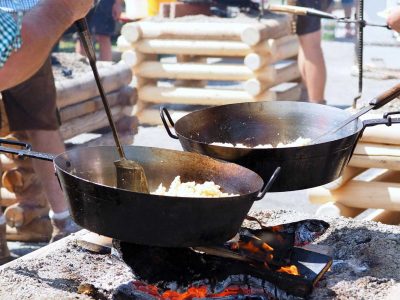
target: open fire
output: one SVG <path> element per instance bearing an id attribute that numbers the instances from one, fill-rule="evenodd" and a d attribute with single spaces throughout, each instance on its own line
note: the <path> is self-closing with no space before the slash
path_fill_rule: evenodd
<path id="1" fill-rule="evenodd" d="M 256 230 L 242 227 L 237 236 L 223 245 L 188 248 L 168 248 L 137 245 L 115 241 L 114 245 L 118 253 L 131 268 L 135 276 L 133 280 L 120 289 L 120 294 L 142 299 L 164 299 L 179 300 L 208 298 L 209 299 L 266 299 L 277 298 L 288 299 L 290 295 L 305 296 L 311 292 L 314 285 L 328 269 L 332 261 L 330 257 L 326 255 L 306 250 L 299 247 L 308 244 L 325 232 L 329 225 L 323 221 L 315 220 L 306 220 L 272 227 L 263 227 Z"/>

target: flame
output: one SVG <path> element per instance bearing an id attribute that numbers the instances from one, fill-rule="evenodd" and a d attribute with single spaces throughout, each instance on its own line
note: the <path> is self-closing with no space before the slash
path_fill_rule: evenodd
<path id="1" fill-rule="evenodd" d="M 246 243 L 244 242 L 239 242 L 238 248 L 241 249 L 246 250 L 253 253 L 263 253 L 262 249 L 263 250 L 270 252 L 274 250 L 273 248 L 266 243 L 262 243 L 261 247 L 260 247 L 256 245 L 251 241 L 250 241 Z"/>
<path id="2" fill-rule="evenodd" d="M 201 286 L 199 287 L 189 287 L 187 291 L 183 293 L 179 293 L 175 291 L 170 290 L 165 292 L 161 295 L 161 299 L 177 300 L 181 300 L 197 298 L 205 298 L 207 295 L 207 287 L 205 286 Z"/>
<path id="3" fill-rule="evenodd" d="M 195 287 L 193 286 L 188 288 L 187 292 L 180 293 L 176 291 L 169 290 L 164 292 L 165 293 L 160 294 L 156 286 L 150 285 L 137 281 L 132 283 L 136 289 L 140 291 L 148 294 L 154 297 L 158 300 L 188 300 L 200 298 L 217 298 L 230 296 L 237 295 L 248 295 L 253 294 L 252 290 L 248 288 L 243 288 L 239 286 L 231 286 L 227 288 L 223 291 L 219 293 L 209 294 L 208 291 L 207 286 L 203 285 L 204 286 Z"/>
<path id="4" fill-rule="evenodd" d="M 274 226 L 270 229 L 272 229 L 272 232 L 282 232 L 284 230 L 284 226 L 282 225 L 277 225 L 275 226 Z"/>
<path id="5" fill-rule="evenodd" d="M 287 273 L 293 275 L 299 276 L 300 274 L 298 269 L 295 265 L 291 265 L 289 266 L 284 266 L 277 270 L 277 272 L 283 273 Z"/>

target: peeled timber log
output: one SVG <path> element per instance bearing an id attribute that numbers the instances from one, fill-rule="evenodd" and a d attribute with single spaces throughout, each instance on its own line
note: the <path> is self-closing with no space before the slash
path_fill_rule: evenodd
<path id="1" fill-rule="evenodd" d="M 297 36 L 295 35 L 288 35 L 277 39 L 269 40 L 268 42 L 270 45 L 272 57 L 273 61 L 277 61 L 294 57 L 298 54 L 299 46 L 299 41 Z M 255 49 L 257 52 L 258 48 L 258 44 Z"/>
<path id="2" fill-rule="evenodd" d="M 9 191 L 5 188 L 3 186 L 0 190 L 0 206 L 6 207 L 14 204 L 17 203 L 18 200 L 16 194 Z"/>
<path id="3" fill-rule="evenodd" d="M 400 183 L 380 182 L 373 182 L 351 181 L 343 187 L 337 190 L 331 191 L 332 194 L 336 201 L 345 205 L 358 208 L 374 208 L 391 210 L 396 211 L 400 211 Z"/>
<path id="4" fill-rule="evenodd" d="M 134 69 L 136 75 L 141 77 L 155 79 L 163 78 L 170 79 L 206 80 L 244 81 L 253 78 L 259 79 L 264 82 L 273 83 L 276 79 L 276 72 L 273 67 L 268 67 L 258 72 L 254 72 L 245 66 L 244 65 L 224 64 L 212 64 L 190 63 L 171 63 L 149 62 L 143 62 Z"/>
<path id="5" fill-rule="evenodd" d="M 127 65 L 131 67 L 135 66 L 140 63 L 146 59 L 146 55 L 141 53 L 137 51 L 131 50 L 127 50 L 123 52 L 121 58 Z"/>
<path id="6" fill-rule="evenodd" d="M 268 43 L 270 51 L 269 53 L 265 53 L 262 51 L 257 51 L 260 46 L 257 46 L 252 53 L 247 54 L 244 60 L 244 64 L 252 70 L 257 70 L 268 63 L 271 63 L 290 58 L 292 58 L 298 54 L 299 43 L 297 36 L 286 36 L 288 37 L 283 37 L 277 40 L 268 40 L 267 44 Z"/>
<path id="7" fill-rule="evenodd" d="M 379 168 L 395 170 L 400 170 L 400 147 L 393 145 L 385 145 L 369 143 L 358 143 L 355 150 L 353 155 L 349 163 L 349 166 L 359 167 L 366 168 Z"/>
<path id="8" fill-rule="evenodd" d="M 374 181 L 367 181 L 353 180 L 335 190 L 330 190 L 320 187 L 310 190 L 309 195 L 310 202 L 315 203 L 325 203 L 334 201 L 350 207 L 359 208 L 376 208 L 399 211 L 400 209 L 400 181 L 400 173 L 397 171 L 387 170 L 383 173 L 369 179 Z"/>
<path id="9" fill-rule="evenodd" d="M 381 126 L 367 127 L 364 132 L 361 138 L 360 142 L 363 143 L 370 143 L 387 144 L 400 145 L 400 129 L 399 131 L 398 126 L 395 125 L 393 126 Z"/>
<path id="10" fill-rule="evenodd" d="M 362 173 L 367 170 L 364 168 L 346 167 L 341 178 L 337 180 L 322 187 L 317 187 L 309 190 L 308 192 L 309 202 L 316 204 L 320 204 L 336 200 L 333 195 L 335 195 L 329 191 L 340 189 L 346 186 L 351 180 L 356 181 L 354 178 Z M 398 171 L 388 170 L 383 170 L 383 172 L 374 174 L 362 182 L 380 181 L 384 181 L 391 182 L 400 183 L 400 174 Z"/>
<path id="11" fill-rule="evenodd" d="M 108 126 L 108 120 L 106 114 L 103 110 L 99 110 L 99 111 L 77 118 L 71 120 L 63 124 L 60 128 L 61 135 L 64 140 L 71 138 L 79 134 L 92 131 Z M 111 108 L 111 112 L 113 116 L 115 123 L 124 116 L 123 111 L 123 106 L 118 105 Z"/>
<path id="12" fill-rule="evenodd" d="M 78 103 L 84 100 L 93 98 L 98 96 L 99 92 L 92 73 L 88 72 L 81 76 L 79 76 L 73 79 L 56 82 L 57 94 L 57 104 L 59 108 Z M 129 66 L 128 66 L 123 62 L 110 65 L 107 67 L 99 67 L 99 72 L 105 93 L 108 93 L 117 90 L 123 86 L 129 84 L 132 79 L 132 72 Z"/>
<path id="13" fill-rule="evenodd" d="M 37 218 L 27 225 L 22 226 L 17 228 L 12 228 L 8 226 L 7 227 L 6 237 L 8 241 L 36 242 L 48 242 L 51 236 L 52 232 L 52 226 L 48 217 Z"/>
<path id="14" fill-rule="evenodd" d="M 147 39 L 141 40 L 133 44 L 128 43 L 123 36 L 120 36 L 122 45 L 122 50 L 125 51 L 133 49 L 144 54 L 161 54 L 184 55 L 212 56 L 215 57 L 243 57 L 249 54 L 254 53 L 264 56 L 269 56 L 271 61 L 275 61 L 292 57 L 297 55 L 299 45 L 297 36 L 291 35 L 275 39 L 269 39 L 261 42 L 253 47 L 238 41 L 228 41 L 224 40 L 218 41 L 213 40 L 173 39 Z M 126 43 L 130 45 L 128 47 Z"/>
<path id="15" fill-rule="evenodd" d="M 143 39 L 168 38 L 180 39 L 213 40 L 224 40 L 241 41 L 249 45 L 253 46 L 266 39 L 281 37 L 290 34 L 290 22 L 286 22 L 281 20 L 267 20 L 265 24 L 257 23 L 216 22 L 192 22 L 188 23 L 178 22 L 135 22 L 126 24 L 121 28 L 121 33 L 129 43 L 133 43 Z"/>
<path id="16" fill-rule="evenodd" d="M 285 82 L 290 82 L 300 78 L 300 73 L 297 62 L 294 61 L 288 64 L 283 67 L 275 69 L 276 74 L 273 82 L 269 81 L 265 81 L 258 79 L 253 78 L 248 80 L 244 83 L 244 88 L 250 95 L 255 96 L 261 93 L 265 90 L 273 86 L 278 85 Z"/>
<path id="17" fill-rule="evenodd" d="M 138 93 L 139 101 L 143 101 L 155 103 L 193 104 L 206 105 L 217 105 L 233 103 L 251 102 L 258 101 L 277 100 L 277 94 L 269 91 L 257 97 L 250 96 L 247 92 L 238 90 L 229 90 L 205 88 L 206 89 L 198 88 L 169 87 L 145 86 L 139 89 Z"/>
<path id="18" fill-rule="evenodd" d="M 79 117 L 104 109 L 103 103 L 100 96 L 95 98 L 72 105 L 65 107 L 60 110 L 60 114 L 62 123 L 64 123 L 72 119 Z M 129 86 L 125 86 L 117 91 L 112 92 L 106 95 L 110 107 L 117 105 L 128 106 L 132 106 L 136 104 L 137 98 L 137 90 Z"/>
<path id="19" fill-rule="evenodd" d="M 28 169 L 19 168 L 15 168 L 4 172 L 2 176 L 2 186 L 11 192 L 16 193 L 22 193 L 30 187 L 28 186 L 34 185 L 39 180 L 33 171 L 34 170 Z"/>
<path id="20" fill-rule="evenodd" d="M 4 154 L 0 154 L 0 164 L 3 172 L 4 171 L 9 170 L 16 167 L 16 165 L 15 160 L 12 159 Z"/>
<path id="21" fill-rule="evenodd" d="M 35 219 L 48 215 L 49 209 L 47 206 L 42 207 L 38 206 L 28 206 L 18 203 L 13 205 L 12 205 L 7 208 L 4 213 L 6 220 L 8 226 L 13 227 L 20 227 L 26 225 L 30 223 Z"/>

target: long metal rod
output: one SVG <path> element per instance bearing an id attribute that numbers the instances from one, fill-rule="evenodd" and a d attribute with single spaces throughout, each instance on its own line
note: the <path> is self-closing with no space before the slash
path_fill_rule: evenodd
<path id="1" fill-rule="evenodd" d="M 362 96 L 363 86 L 363 63 L 364 41 L 364 31 L 365 23 L 363 23 L 364 19 L 364 2 L 363 0 L 359 0 L 357 19 L 359 22 L 357 27 L 358 31 L 357 38 L 357 44 L 356 53 L 358 69 L 358 94 L 353 100 L 353 108 L 356 108 L 357 102 L 361 97 Z"/>
<path id="2" fill-rule="evenodd" d="M 95 79 L 106 113 L 113 135 L 117 148 L 119 154 L 121 159 L 126 159 L 124 151 L 119 139 L 118 133 L 113 119 L 109 104 L 106 97 L 103 87 L 101 83 L 100 78 L 96 64 L 96 57 L 89 30 L 86 19 L 81 19 L 75 22 L 78 29 L 78 33 L 81 41 L 89 60 L 90 65 L 92 69 Z"/>

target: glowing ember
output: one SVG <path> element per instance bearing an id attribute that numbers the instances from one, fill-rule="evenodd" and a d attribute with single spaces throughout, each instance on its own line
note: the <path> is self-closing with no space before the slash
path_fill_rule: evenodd
<path id="1" fill-rule="evenodd" d="M 293 275 L 299 276 L 300 274 L 298 268 L 294 265 L 290 265 L 292 266 L 286 266 L 282 267 L 276 271 L 282 273 L 287 273 Z"/>
<path id="2" fill-rule="evenodd" d="M 166 299 L 171 300 L 188 300 L 202 298 L 218 298 L 239 295 L 250 295 L 256 292 L 248 288 L 243 288 L 239 286 L 231 286 L 227 288 L 223 291 L 219 293 L 208 293 L 207 286 L 203 286 L 195 287 L 193 286 L 188 288 L 186 292 L 180 293 L 176 291 L 170 290 L 160 293 L 158 290 L 158 288 L 152 285 L 148 285 L 138 281 L 132 283 L 136 289 L 151 296 L 155 297 L 155 299 L 160 300 Z"/>

